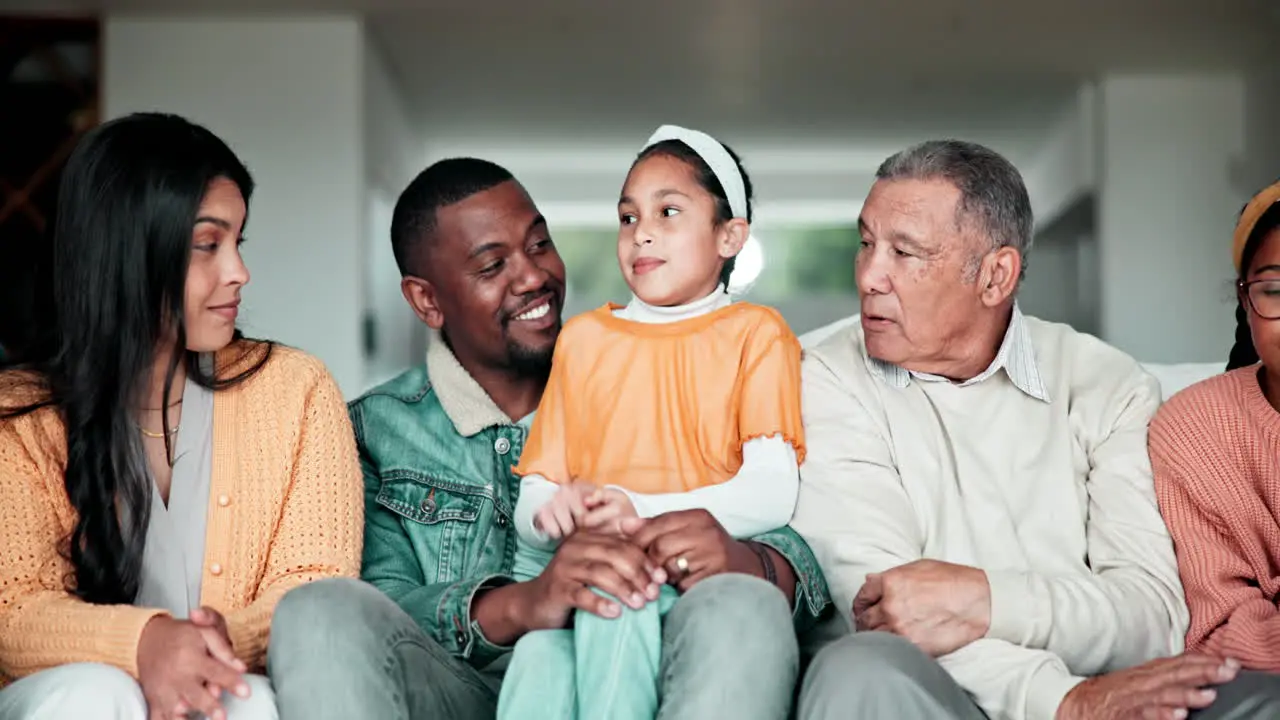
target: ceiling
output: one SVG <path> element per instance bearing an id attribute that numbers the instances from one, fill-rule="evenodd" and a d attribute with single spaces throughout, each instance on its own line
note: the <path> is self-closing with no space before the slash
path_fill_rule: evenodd
<path id="1" fill-rule="evenodd" d="M 501 132 L 518 123 L 530 134 L 557 136 L 613 132 L 632 139 L 668 118 L 744 136 L 786 134 L 820 141 L 949 132 L 1011 138 L 1027 127 L 1043 127 L 1083 80 L 1106 70 L 1147 71 L 1221 69 L 1247 62 L 1264 41 L 1261 9 L 1249 0 L 1214 3 L 1197 0 L 927 0 L 888 2 L 741 0 L 648 0 L 629 9 L 596 0 L 559 0 L 553 3 L 453 4 L 430 11 L 388 10 L 371 15 L 371 26 L 423 115 L 439 132 Z"/>
<path id="2" fill-rule="evenodd" d="M 1280 15 L 1267 0 L 695 0 L 648 0 L 626 4 L 610 0 L 187 0 L 0 0 L 0 8 L 164 13 L 273 14 L 306 11 L 361 11 L 418 118 L 434 139 L 494 137 L 533 140 L 637 138 L 662 121 L 703 126 L 733 142 L 783 137 L 793 144 L 892 142 L 928 135 L 961 135 L 995 144 L 1012 153 L 1029 148 L 1083 80 L 1105 72 L 1218 71 L 1256 63 L 1280 25 Z"/>

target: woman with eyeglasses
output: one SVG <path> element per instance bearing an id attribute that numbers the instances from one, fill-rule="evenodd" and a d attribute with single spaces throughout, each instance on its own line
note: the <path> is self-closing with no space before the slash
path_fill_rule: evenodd
<path id="1" fill-rule="evenodd" d="M 23 364 L 0 371 L 0 718 L 7 720 L 61 719 L 146 720 L 205 717 L 215 720 L 272 720 L 277 714 L 270 681 L 286 682 L 290 647 L 267 643 L 273 610 L 286 591 L 319 578 L 358 575 L 362 535 L 362 482 L 352 430 L 339 388 L 319 361 L 291 348 L 243 338 L 235 327 L 241 291 L 250 279 L 240 251 L 253 183 L 246 168 L 220 138 L 177 116 L 146 113 L 115 119 L 86 134 L 69 158 L 61 180 L 52 246 L 55 315 L 45 353 L 19 357 Z"/>
<path id="2" fill-rule="evenodd" d="M 1160 409 L 1150 428 L 1149 445 L 1160 507 L 1173 536 L 1191 619 L 1186 641 L 1187 649 L 1239 661 L 1246 671 L 1233 683 L 1217 689 L 1219 694 L 1243 691 L 1242 684 L 1274 695 L 1280 688 L 1280 660 L 1280 434 L 1280 185 L 1279 181 L 1254 197 L 1241 214 L 1233 239 L 1233 259 L 1237 273 L 1237 334 L 1226 373 L 1192 386 L 1174 397 Z"/>

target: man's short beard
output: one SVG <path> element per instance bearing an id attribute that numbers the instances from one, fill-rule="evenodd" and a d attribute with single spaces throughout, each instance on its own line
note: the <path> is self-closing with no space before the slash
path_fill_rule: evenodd
<path id="1" fill-rule="evenodd" d="M 554 351 L 554 347 L 549 347 L 544 350 L 531 348 L 512 341 L 508 340 L 507 348 L 512 370 L 518 375 L 527 376 L 545 377 L 549 375 Z"/>
<path id="2" fill-rule="evenodd" d="M 507 338 L 507 349 L 508 369 L 517 375 L 537 377 L 543 379 L 549 376 L 554 352 L 554 346 L 545 350 L 539 350 L 525 346 Z M 456 356 L 456 352 L 447 332 L 442 328 L 441 338 L 452 353 Z"/>

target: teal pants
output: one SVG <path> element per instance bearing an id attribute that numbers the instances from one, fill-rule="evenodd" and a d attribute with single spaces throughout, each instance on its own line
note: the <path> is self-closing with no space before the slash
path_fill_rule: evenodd
<path id="1" fill-rule="evenodd" d="M 534 718 L 550 720 L 653 720 L 658 713 L 663 619 L 679 597 L 672 587 L 663 585 L 659 598 L 638 611 L 621 604 L 621 616 L 609 620 L 584 611 L 575 612 L 572 629 L 534 631 L 518 640 L 501 687 L 497 716 L 499 720 Z M 537 576 L 552 556 L 522 545 L 517 550 L 514 576 L 521 581 Z"/>

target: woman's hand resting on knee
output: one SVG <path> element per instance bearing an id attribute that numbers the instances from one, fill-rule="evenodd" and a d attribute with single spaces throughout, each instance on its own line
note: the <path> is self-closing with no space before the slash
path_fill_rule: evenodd
<path id="1" fill-rule="evenodd" d="M 217 613 L 206 607 L 193 612 L 191 621 L 181 621 L 168 616 L 156 616 L 147 623 L 139 640 L 137 661 L 140 685 L 149 708 L 149 720 L 168 720 L 182 718 L 193 709 L 214 720 L 222 720 L 226 717 L 220 701 L 222 689 L 226 688 L 239 697 L 248 697 L 249 689 L 243 678 L 246 667 L 232 654 L 224 619 Z"/>
<path id="2" fill-rule="evenodd" d="M 211 655 L 242 673 L 247 671 L 245 664 L 235 656 L 225 618 L 216 610 L 206 607 L 200 607 L 191 612 L 190 621 L 199 628 Z M 216 685 L 208 685 L 210 692 L 215 698 L 220 698 L 224 688 Z"/>

